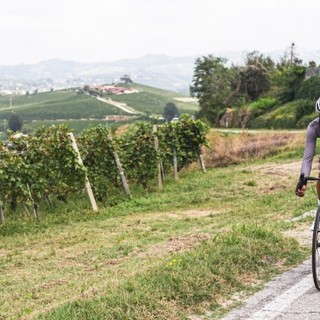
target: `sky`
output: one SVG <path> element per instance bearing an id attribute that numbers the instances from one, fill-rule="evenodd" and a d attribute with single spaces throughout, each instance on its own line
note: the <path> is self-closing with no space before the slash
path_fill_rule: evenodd
<path id="1" fill-rule="evenodd" d="M 320 23 L 319 15 L 320 9 L 320 0 L 156 0 L 27 0 L 0 0 L 0 25 L 2 44 L 0 51 L 0 65 L 30 64 L 52 59 L 60 59 L 87 62 L 113 61 L 121 59 L 141 57 L 148 54 L 163 54 L 179 57 L 195 55 L 217 54 L 224 51 L 251 51 L 256 50 L 262 53 L 266 53 L 277 50 L 287 50 L 293 41 L 297 51 L 319 51 L 320 61 L 320 43 L 319 39 Z"/>

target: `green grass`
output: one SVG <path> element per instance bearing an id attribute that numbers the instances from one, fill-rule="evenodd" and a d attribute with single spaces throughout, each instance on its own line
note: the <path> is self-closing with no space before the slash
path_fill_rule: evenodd
<path id="1" fill-rule="evenodd" d="M 248 274 L 261 280 L 270 279 L 270 276 L 281 269 L 274 268 L 272 264 L 285 260 L 288 265 L 305 256 L 297 243 L 284 238 L 272 230 L 259 226 L 235 226 L 228 234 L 217 234 L 212 240 L 204 241 L 193 250 L 167 257 L 161 264 L 146 271 L 131 279 L 126 280 L 114 290 L 110 291 L 102 297 L 88 301 L 79 301 L 65 305 L 52 312 L 38 318 L 41 319 L 107 319 L 113 320 L 134 319 L 185 319 L 186 314 L 192 312 L 200 314 L 205 313 L 202 304 L 206 301 L 206 309 L 219 309 L 219 302 L 221 296 L 226 297 L 244 289 L 242 278 Z M 250 290 L 249 285 L 245 290 Z M 252 286 L 253 291 L 257 289 Z"/>
<path id="2" fill-rule="evenodd" d="M 185 319 L 188 315 L 210 313 L 213 319 L 218 319 L 227 309 L 222 305 L 234 294 L 240 291 L 249 294 L 259 289 L 264 281 L 276 274 L 302 261 L 309 253 L 309 248 L 304 249 L 294 239 L 284 238 L 282 232 L 298 224 L 286 221 L 314 207 L 315 195 L 311 190 L 303 199 L 295 197 L 293 192 L 298 172 L 280 171 L 281 165 L 288 162 L 288 158 L 274 161 L 263 161 L 266 166 L 275 166 L 275 170 L 266 172 L 260 169 L 262 162 L 210 169 L 204 174 L 198 170 L 181 173 L 176 183 L 167 175 L 163 190 L 145 194 L 145 190 L 132 188 L 133 199 L 110 195 L 107 203 L 99 203 L 100 214 L 93 213 L 90 209 L 89 201 L 85 195 L 74 195 L 67 205 L 52 199 L 52 205 L 44 204 L 40 206 L 40 223 L 34 222 L 33 218 L 24 214 L 20 207 L 17 212 L 5 212 L 6 223 L 0 227 L 0 264 L 2 272 L 0 276 L 0 319 L 18 319 L 28 316 L 32 318 L 50 319 Z"/>
<path id="3" fill-rule="evenodd" d="M 186 97 L 178 93 L 168 91 L 147 86 L 138 84 L 133 84 L 129 86 L 136 89 L 140 91 L 137 93 L 126 95 L 111 95 L 110 98 L 116 101 L 126 103 L 131 107 L 144 113 L 148 113 L 162 115 L 164 110 L 165 105 L 169 102 L 173 102 L 177 107 L 180 113 L 188 113 L 195 114 L 199 109 L 198 103 L 192 102 L 182 102 L 174 98 L 182 98 Z"/>

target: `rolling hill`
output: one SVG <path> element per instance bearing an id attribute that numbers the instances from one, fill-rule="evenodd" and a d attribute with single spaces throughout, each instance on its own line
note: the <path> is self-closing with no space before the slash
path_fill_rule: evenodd
<path id="1" fill-rule="evenodd" d="M 198 103 L 185 95 L 174 92 L 134 83 L 129 86 L 134 89 L 134 93 L 118 95 L 107 93 L 102 93 L 98 96 L 91 95 L 76 88 L 67 89 L 34 94 L 14 96 L 0 96 L 0 131 L 7 129 L 7 122 L 13 112 L 19 115 L 24 120 L 24 130 L 31 130 L 43 125 L 48 125 L 60 123 L 67 123 L 69 127 L 78 131 L 90 126 L 101 123 L 105 124 L 131 122 L 149 116 L 162 116 L 165 105 L 169 102 L 174 102 L 181 113 L 189 113 L 194 114 L 198 109 Z"/>

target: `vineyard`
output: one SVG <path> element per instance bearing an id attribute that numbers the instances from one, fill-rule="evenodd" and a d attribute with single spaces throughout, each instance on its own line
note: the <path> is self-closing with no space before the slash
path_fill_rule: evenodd
<path id="1" fill-rule="evenodd" d="M 201 147 L 207 144 L 206 135 L 209 128 L 199 120 L 193 120 L 189 115 L 183 115 L 179 121 L 168 123 L 158 126 L 143 122 L 137 123 L 120 136 L 111 137 L 109 129 L 103 126 L 99 126 L 87 129 L 74 138 L 68 127 L 64 125 L 42 128 L 27 136 L 23 135 L 11 135 L 7 143 L 0 145 L 0 222 L 4 223 L 4 211 L 15 209 L 20 202 L 26 211 L 32 206 L 35 217 L 39 222 L 38 206 L 44 201 L 48 203 L 54 198 L 67 202 L 69 194 L 83 193 L 86 188 L 93 208 L 97 209 L 95 201 L 104 205 L 108 202 L 109 191 L 116 190 L 124 192 L 131 198 L 130 185 L 138 185 L 151 192 L 156 180 L 160 189 L 164 178 L 169 173 L 173 172 L 176 179 L 177 172 L 196 160 L 201 159 Z"/>
<path id="2" fill-rule="evenodd" d="M 31 122 L 34 120 L 45 120 L 68 119 L 77 119 L 86 118 L 103 119 L 107 115 L 119 114 L 119 110 L 113 106 L 83 94 L 77 94 L 76 90 L 60 90 L 62 91 L 47 92 L 29 95 L 17 96 L 13 96 L 10 103 L 9 97 L 0 97 L 0 119 L 9 119 L 12 111 L 16 112 L 23 118 L 25 122 Z"/>

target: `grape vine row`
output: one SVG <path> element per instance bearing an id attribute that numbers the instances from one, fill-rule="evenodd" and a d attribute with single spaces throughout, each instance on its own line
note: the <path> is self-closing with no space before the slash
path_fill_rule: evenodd
<path id="1" fill-rule="evenodd" d="M 179 121 L 167 123 L 158 126 L 157 137 L 159 144 L 159 150 L 155 149 L 153 127 L 151 123 L 141 122 L 137 123 L 131 127 L 122 135 L 111 138 L 111 134 L 108 128 L 99 126 L 85 130 L 76 138 L 83 164 L 79 163 L 77 153 L 73 148 L 68 129 L 66 125 L 52 126 L 48 128 L 42 128 L 29 135 L 11 135 L 7 143 L 0 143 L 0 208 L 13 208 L 19 203 L 37 206 L 43 201 L 55 197 L 65 201 L 70 193 L 83 192 L 86 174 L 90 182 L 96 199 L 101 202 L 107 202 L 109 190 L 122 188 L 122 183 L 119 171 L 119 162 L 130 185 L 137 184 L 149 190 L 157 176 L 157 169 L 160 161 L 166 174 L 172 170 L 174 153 L 177 157 L 178 171 L 200 157 L 202 147 L 207 145 L 206 135 L 209 129 L 202 121 L 193 119 L 188 115 L 183 115 Z M 118 156 L 118 164 L 115 156 Z"/>

